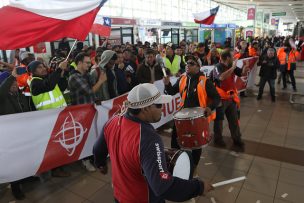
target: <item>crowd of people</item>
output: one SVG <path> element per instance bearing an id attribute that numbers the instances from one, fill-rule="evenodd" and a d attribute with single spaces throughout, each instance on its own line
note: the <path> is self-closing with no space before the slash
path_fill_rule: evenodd
<path id="1" fill-rule="evenodd" d="M 205 115 L 209 118 L 209 122 L 214 121 L 214 145 L 221 147 L 226 146 L 222 136 L 224 115 L 226 115 L 234 145 L 240 151 L 244 151 L 244 147 L 239 126 L 239 117 L 240 101 L 234 82 L 234 76 L 243 76 L 249 71 L 247 66 L 237 67 L 236 60 L 251 57 L 259 57 L 258 64 L 261 68 L 259 73 L 260 79 L 257 100 L 262 99 L 265 82 L 269 83 L 272 103 L 276 101 L 275 94 L 275 82 L 278 72 L 283 81 L 283 89 L 287 88 L 288 78 L 290 78 L 293 90 L 297 91 L 294 73 L 296 66 L 296 61 L 300 59 L 300 50 L 304 43 L 296 39 L 294 44 L 291 38 L 265 38 L 245 39 L 240 38 L 237 42 L 234 50 L 232 50 L 230 41 L 225 42 L 224 49 L 209 40 L 199 43 L 188 43 L 184 40 L 176 45 L 171 43 L 163 44 L 137 42 L 136 46 L 129 43 L 118 45 L 112 45 L 106 39 L 101 47 L 85 47 L 82 42 L 78 42 L 75 48 L 68 57 L 71 48 L 65 38 L 60 42 L 59 47 L 48 63 L 41 58 L 35 58 L 35 54 L 25 51 L 15 50 L 12 63 L 0 61 L 0 64 L 7 70 L 0 73 L 0 115 L 57 108 L 69 105 L 88 104 L 95 104 L 100 105 L 102 101 L 114 98 L 140 87 L 139 84 L 148 83 L 152 84 L 156 81 L 164 79 L 165 93 L 171 95 L 181 93 L 181 106 L 185 108 L 196 107 L 201 107 L 205 109 Z M 168 181 L 148 177 L 147 181 L 142 178 L 143 182 L 148 181 L 156 196 L 165 193 L 164 198 L 183 200 L 191 198 L 203 193 L 204 189 L 208 191 L 212 189 L 210 185 L 195 181 L 186 183 L 176 179 Z M 148 117 L 153 114 L 160 116 L 159 105 L 150 102 L 148 106 L 132 106 L 124 118 L 144 125 L 159 120 Z M 106 172 L 106 156 L 109 151 L 112 160 L 121 161 L 121 155 L 112 155 L 114 149 L 105 146 L 106 133 L 103 133 L 97 145 L 103 145 L 104 151 L 95 151 L 96 166 Z M 125 192 L 132 192 L 129 187 L 119 191 L 119 186 L 124 183 L 118 181 L 114 185 L 118 192 L 115 197 L 117 202 L 124 202 L 125 198 L 136 198 L 136 193 L 132 196 L 124 196 Z M 11 184 L 12 192 L 16 199 L 23 199 L 24 195 L 20 188 L 20 180 Z M 172 194 L 179 191 L 179 184 L 189 184 L 188 195 L 172 198 Z M 82 159 L 82 163 L 88 171 L 96 171 L 92 157 Z M 69 173 L 60 167 L 52 170 L 52 175 L 56 177 L 68 177 Z M 208 78 L 200 71 L 200 67 L 213 64 L 215 67 Z M 158 168 L 151 167 L 149 160 L 143 161 L 144 174 L 150 174 Z M 195 167 L 196 168 L 200 159 L 201 150 L 196 149 L 191 151 Z M 177 142 L 176 129 L 173 127 L 171 148 L 181 148 Z M 147 156 L 156 151 L 145 142 L 148 148 L 142 149 Z M 112 127 L 108 127 L 105 132 L 110 131 L 119 135 L 117 123 Z M 170 83 L 170 76 L 175 76 L 179 78 L 175 84 Z M 144 126 L 146 131 L 153 134 L 149 126 Z M 158 111 L 146 108 L 155 105 Z M 135 177 L 141 175 L 140 167 L 135 175 Z M 142 186 L 142 182 L 138 180 L 133 183 Z M 159 138 L 156 142 L 163 146 Z M 245 91 L 240 96 L 246 97 Z M 136 104 L 140 101 L 130 101 Z M 137 193 L 143 195 L 139 189 Z"/>

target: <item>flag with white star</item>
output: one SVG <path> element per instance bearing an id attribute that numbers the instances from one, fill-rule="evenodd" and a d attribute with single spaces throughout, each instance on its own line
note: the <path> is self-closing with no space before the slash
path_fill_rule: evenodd
<path id="1" fill-rule="evenodd" d="M 107 17 L 105 17 L 97 15 L 93 24 L 90 32 L 94 33 L 95 34 L 99 35 L 103 37 L 109 37 L 111 33 L 111 26 L 112 22 L 111 18 Z"/>

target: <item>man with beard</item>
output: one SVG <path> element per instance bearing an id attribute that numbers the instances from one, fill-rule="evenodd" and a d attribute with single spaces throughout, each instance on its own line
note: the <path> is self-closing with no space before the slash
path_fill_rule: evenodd
<path id="1" fill-rule="evenodd" d="M 238 110 L 240 106 L 240 101 L 237 90 L 235 84 L 235 75 L 240 77 L 245 74 L 246 74 L 248 70 L 248 66 L 246 66 L 242 69 L 236 67 L 236 60 L 233 64 L 233 58 L 229 50 L 226 50 L 221 53 L 221 63 L 217 64 L 211 73 L 209 78 L 214 82 L 217 90 L 220 95 L 221 99 L 221 106 L 216 109 L 216 118 L 214 122 L 214 145 L 221 147 L 225 147 L 226 145 L 224 141 L 222 136 L 224 115 L 226 115 L 228 121 L 229 127 L 234 144 L 238 149 L 240 151 L 244 151 L 244 144 L 241 139 L 241 131 L 240 133 Z"/>
<path id="2" fill-rule="evenodd" d="M 275 50 L 272 48 L 268 48 L 267 50 L 267 54 L 266 56 L 262 56 L 261 60 L 259 62 L 261 66 L 260 72 L 259 74 L 261 78 L 260 81 L 259 93 L 257 97 L 257 100 L 260 100 L 262 97 L 265 84 L 268 82 L 270 88 L 271 98 L 272 102 L 275 102 L 275 80 L 277 76 L 277 71 L 280 67 L 279 61 L 275 55 Z"/>

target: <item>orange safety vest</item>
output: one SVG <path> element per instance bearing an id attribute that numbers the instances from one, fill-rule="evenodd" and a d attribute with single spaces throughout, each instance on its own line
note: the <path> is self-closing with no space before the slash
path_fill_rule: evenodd
<path id="1" fill-rule="evenodd" d="M 26 96 L 31 96 L 29 84 L 28 84 L 31 79 L 30 75 L 26 71 L 26 73 L 17 76 L 16 79 L 19 89 L 22 89 L 23 94 Z M 27 67 L 23 65 L 22 65 L 19 67 Z"/>
<path id="2" fill-rule="evenodd" d="M 206 108 L 208 103 L 208 99 L 206 91 L 206 84 L 207 78 L 204 76 L 200 76 L 199 78 L 199 82 L 197 85 L 197 90 L 200 107 L 205 108 Z M 187 77 L 186 75 L 182 75 L 179 84 L 179 90 L 181 97 L 180 108 L 184 107 L 184 103 L 186 98 L 187 92 L 186 87 Z M 216 118 L 216 114 L 215 111 L 208 117 L 208 121 L 210 122 Z"/>
<path id="3" fill-rule="evenodd" d="M 236 88 L 232 90 L 228 91 L 227 92 L 220 88 L 216 86 L 216 89 L 220 96 L 222 100 L 226 100 L 233 99 L 234 102 L 236 103 L 238 108 L 240 108 L 240 100 L 238 96 L 238 93 Z"/>
<path id="4" fill-rule="evenodd" d="M 290 51 L 289 56 L 287 56 L 285 50 L 284 52 L 284 47 L 282 47 L 278 50 L 277 55 L 277 56 L 279 60 L 281 65 L 285 65 L 287 62 L 288 66 L 287 64 L 287 70 L 290 70 L 291 68 L 291 63 L 296 63 L 296 62 L 299 58 L 300 57 L 300 53 L 297 51 L 296 51 L 293 49 Z"/>
<path id="5" fill-rule="evenodd" d="M 241 57 L 241 53 L 238 52 L 234 54 L 234 59 L 239 59 Z"/>
<path id="6" fill-rule="evenodd" d="M 254 47 L 250 47 L 249 50 L 249 56 L 253 57 L 254 56 L 258 56 L 257 51 Z"/>

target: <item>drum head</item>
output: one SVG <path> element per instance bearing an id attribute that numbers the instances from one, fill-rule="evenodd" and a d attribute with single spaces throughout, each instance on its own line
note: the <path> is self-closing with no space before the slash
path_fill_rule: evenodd
<path id="1" fill-rule="evenodd" d="M 182 152 L 178 157 L 175 164 L 173 171 L 173 176 L 178 177 L 182 179 L 190 180 L 189 179 L 192 171 L 191 170 L 191 162 L 189 156 L 186 152 Z"/>
<path id="2" fill-rule="evenodd" d="M 203 117 L 204 115 L 204 109 L 200 107 L 196 107 L 192 108 L 186 108 L 182 109 L 174 114 L 174 118 L 177 119 L 183 119 L 194 118 Z"/>

